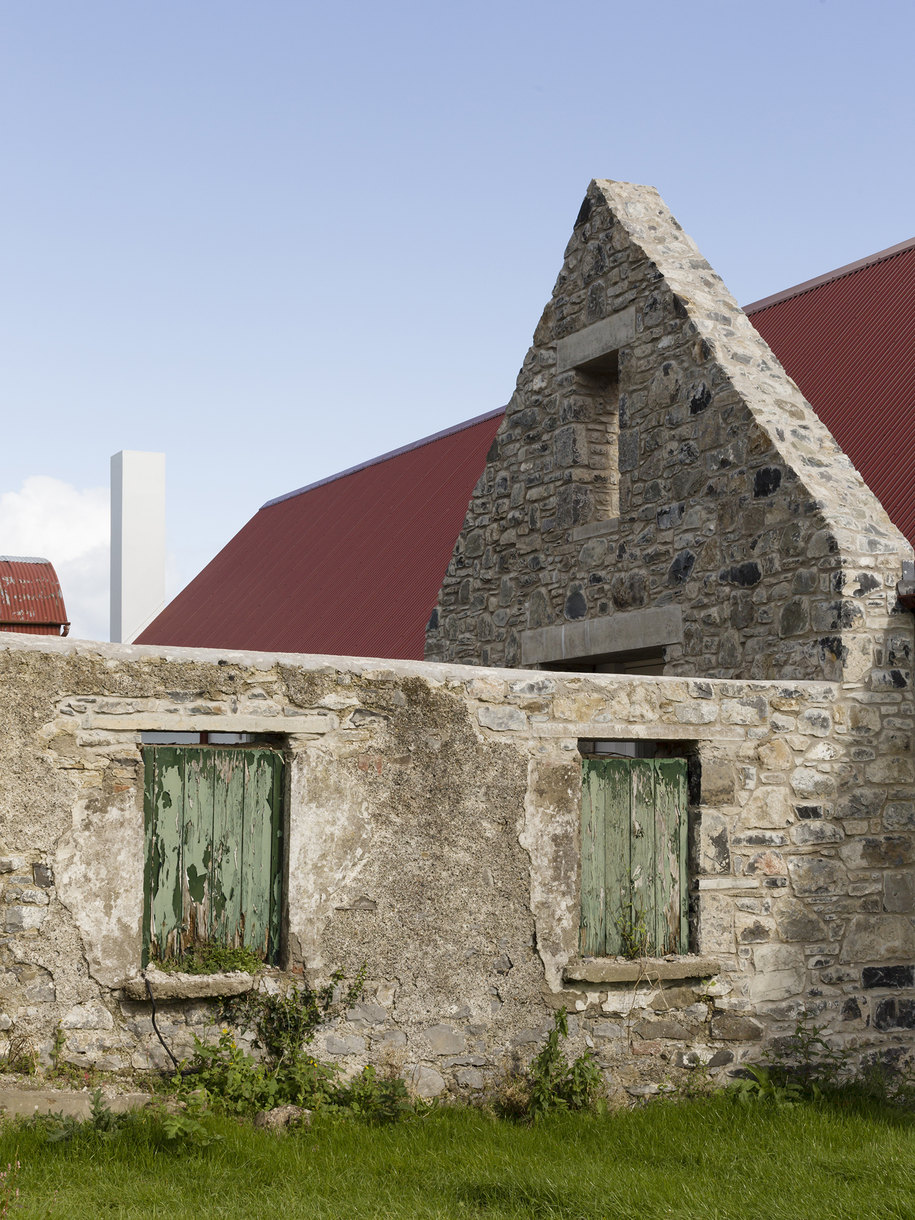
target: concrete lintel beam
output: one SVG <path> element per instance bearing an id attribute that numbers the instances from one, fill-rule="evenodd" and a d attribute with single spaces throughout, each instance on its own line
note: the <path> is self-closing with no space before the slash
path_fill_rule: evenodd
<path id="1" fill-rule="evenodd" d="M 552 662 L 582 659 L 657 648 L 681 642 L 683 637 L 682 613 L 679 606 L 663 606 L 644 610 L 630 611 L 554 626 L 531 629 L 521 633 L 521 665 L 527 667 Z"/>
<path id="2" fill-rule="evenodd" d="M 557 343 L 557 372 L 561 373 L 573 368 L 579 368 L 600 361 L 635 339 L 635 305 L 629 307 L 561 339 Z"/>

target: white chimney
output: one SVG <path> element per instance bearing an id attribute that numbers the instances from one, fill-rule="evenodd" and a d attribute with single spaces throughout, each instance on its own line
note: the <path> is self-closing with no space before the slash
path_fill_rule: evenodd
<path id="1" fill-rule="evenodd" d="M 165 454 L 135 451 L 120 451 L 111 457 L 111 574 L 110 637 L 113 642 L 132 642 L 165 605 Z"/>

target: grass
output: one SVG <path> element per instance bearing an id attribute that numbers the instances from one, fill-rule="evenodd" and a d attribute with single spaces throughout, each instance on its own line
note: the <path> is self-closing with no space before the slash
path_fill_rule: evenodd
<path id="1" fill-rule="evenodd" d="M 226 1119 L 210 1118 L 206 1123 L 223 1138 L 203 1148 L 170 1146 L 157 1122 L 145 1116 L 109 1136 L 86 1127 L 68 1142 L 49 1143 L 40 1131 L 10 1122 L 0 1130 L 0 1166 L 19 1159 L 20 1198 L 10 1217 L 94 1217 L 231 1220 L 264 1216 L 314 1220 L 487 1217 L 583 1220 L 676 1217 L 686 1220 L 856 1220 L 872 1214 L 887 1220 L 915 1217 L 915 1116 L 854 1097 L 782 1108 L 764 1104 L 741 1106 L 719 1097 L 690 1103 L 661 1102 L 637 1111 L 603 1116 L 559 1114 L 528 1127 L 499 1122 L 473 1110 L 443 1108 L 394 1126 L 374 1128 L 354 1122 L 318 1120 L 311 1129 L 276 1137 Z"/>

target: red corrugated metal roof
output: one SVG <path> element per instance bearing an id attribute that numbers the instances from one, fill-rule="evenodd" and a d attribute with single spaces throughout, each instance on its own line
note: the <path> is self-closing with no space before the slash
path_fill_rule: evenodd
<path id="1" fill-rule="evenodd" d="M 496 411 L 268 503 L 140 636 L 139 643 L 273 650 L 421 659 L 426 627 L 469 501 L 503 412 Z M 746 307 L 748 315 L 906 536 L 915 543 L 915 239 Z"/>
<path id="2" fill-rule="evenodd" d="M 0 556 L 0 630 L 49 635 L 66 635 L 69 627 L 59 581 L 52 565 L 47 559 L 30 557 Z"/>
<path id="3" fill-rule="evenodd" d="M 915 286 L 915 244 L 915 239 L 746 307 L 747 314 L 885 508 L 893 523 L 915 546 Z"/>
<path id="4" fill-rule="evenodd" d="M 423 657 L 424 631 L 474 489 L 503 412 L 496 411 L 266 504 L 198 576 L 136 640 L 141 643 L 405 658 Z"/>

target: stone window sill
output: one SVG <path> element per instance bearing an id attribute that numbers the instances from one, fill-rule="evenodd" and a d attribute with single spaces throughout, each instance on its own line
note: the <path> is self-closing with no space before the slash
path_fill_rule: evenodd
<path id="1" fill-rule="evenodd" d="M 621 958 L 582 958 L 569 961 L 563 972 L 564 982 L 575 984 L 609 984 L 638 982 L 642 979 L 649 982 L 706 978 L 716 975 L 720 969 L 720 962 L 712 957 L 683 955 L 658 958 L 625 959 Z"/>
<path id="2" fill-rule="evenodd" d="M 139 976 L 126 981 L 121 985 L 125 996 L 131 1000 L 148 1001 L 151 993 L 154 1001 L 189 1000 L 238 995 L 251 991 L 256 985 L 256 976 L 250 973 L 238 972 L 211 974 L 192 974 L 177 972 L 166 972 L 150 967 Z"/>

